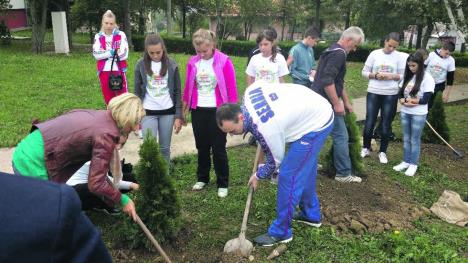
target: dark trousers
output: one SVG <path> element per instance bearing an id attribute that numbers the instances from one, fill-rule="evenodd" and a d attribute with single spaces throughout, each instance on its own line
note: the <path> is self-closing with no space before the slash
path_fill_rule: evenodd
<path id="1" fill-rule="evenodd" d="M 368 92 L 366 99 L 366 117 L 364 130 L 363 135 L 363 144 L 364 148 L 370 149 L 371 145 L 371 141 L 376 121 L 379 111 L 381 112 L 381 122 L 382 132 L 381 130 L 380 152 L 386 152 L 388 145 L 389 138 L 391 131 L 391 124 L 395 116 L 398 98 L 398 95 L 380 95 Z"/>
<path id="2" fill-rule="evenodd" d="M 111 208 L 99 197 L 93 193 L 89 191 L 88 184 L 86 183 L 84 184 L 78 184 L 73 186 L 73 187 L 77 193 L 81 201 L 82 205 L 82 210 L 90 210 L 94 208 Z"/>
<path id="3" fill-rule="evenodd" d="M 432 96 L 430 98 L 428 104 L 428 109 L 430 109 L 432 107 L 434 100 L 437 95 L 438 92 L 443 92 L 445 89 L 445 82 L 443 82 L 435 85 L 434 92 Z"/>
<path id="4" fill-rule="evenodd" d="M 192 125 L 196 146 L 198 153 L 198 162 L 197 173 L 198 181 L 201 182 L 208 183 L 210 178 L 209 177 L 211 166 L 211 150 L 213 155 L 213 162 L 215 171 L 217 178 L 217 184 L 218 188 L 228 188 L 229 171 L 227 154 L 226 149 L 226 133 L 222 132 L 217 125 L 216 120 L 216 108 L 205 108 L 199 107 L 196 109 L 191 111 Z"/>

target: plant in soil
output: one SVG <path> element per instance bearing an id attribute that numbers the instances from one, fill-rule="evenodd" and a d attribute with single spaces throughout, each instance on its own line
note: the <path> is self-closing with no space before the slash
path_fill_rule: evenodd
<path id="1" fill-rule="evenodd" d="M 440 135 L 448 142 L 450 141 L 450 131 L 447 124 L 446 119 L 445 108 L 442 99 L 442 92 L 439 92 L 435 98 L 432 107 L 429 111 L 427 118 L 427 120 Z M 443 144 L 442 140 L 426 125 L 425 125 L 422 136 L 422 141 L 428 143 Z"/>
<path id="2" fill-rule="evenodd" d="M 140 184 L 140 189 L 134 194 L 133 199 L 136 205 L 138 215 L 159 242 L 171 241 L 178 233 L 181 227 L 181 205 L 175 187 L 174 179 L 168 173 L 167 164 L 160 152 L 159 147 L 154 137 L 148 132 L 139 151 L 140 159 L 135 168 L 135 175 L 137 180 Z M 119 231 L 119 238 L 132 248 L 138 248 L 143 247 L 150 248 L 152 245 L 138 226 L 131 220 L 126 218 L 122 227 Z"/>

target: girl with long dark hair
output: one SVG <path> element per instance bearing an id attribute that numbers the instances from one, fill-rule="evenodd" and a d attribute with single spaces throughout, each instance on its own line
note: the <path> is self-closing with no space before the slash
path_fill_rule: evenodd
<path id="1" fill-rule="evenodd" d="M 146 36 L 145 43 L 145 49 L 143 57 L 137 63 L 135 69 L 135 94 L 142 100 L 146 115 L 142 120 L 141 125 L 144 136 L 149 130 L 157 139 L 162 153 L 168 164 L 170 163 L 170 147 L 173 128 L 176 134 L 180 131 L 183 121 L 181 98 L 181 85 L 178 67 L 175 61 L 169 57 L 163 39 L 157 34 L 151 33 Z"/>
<path id="2" fill-rule="evenodd" d="M 428 103 L 434 91 L 435 84 L 434 80 L 430 74 L 425 73 L 423 53 L 417 52 L 410 55 L 407 60 L 407 64 L 404 75 L 403 84 L 399 93 L 399 101 L 402 106 L 400 114 L 401 116 L 401 124 L 403 131 L 403 162 L 393 167 L 394 171 L 405 171 L 405 175 L 409 176 L 413 176 L 417 171 L 420 153 L 420 144 L 422 131 L 425 125 L 426 118 L 428 111 Z"/>

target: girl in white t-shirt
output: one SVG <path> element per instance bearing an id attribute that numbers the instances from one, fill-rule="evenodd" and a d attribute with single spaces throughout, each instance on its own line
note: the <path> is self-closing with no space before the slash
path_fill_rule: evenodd
<path id="1" fill-rule="evenodd" d="M 181 86 L 178 66 L 174 60 L 169 57 L 163 39 L 157 34 L 147 34 L 145 41 L 145 51 L 143 57 L 137 63 L 135 67 L 135 94 L 142 100 L 146 115 L 141 122 L 141 127 L 144 135 L 149 132 L 158 140 L 161 153 L 169 165 L 170 162 L 170 148 L 172 131 L 178 134 L 181 129 L 183 121 L 182 105 L 181 100 Z"/>
<path id="2" fill-rule="evenodd" d="M 421 136 L 425 123 L 428 110 L 428 102 L 434 91 L 435 83 L 431 75 L 425 72 L 423 55 L 417 52 L 408 56 L 403 83 L 400 92 L 399 101 L 402 106 L 401 111 L 401 124 L 403 131 L 403 162 L 392 168 L 396 171 L 401 171 L 406 170 L 405 175 L 413 177 L 417 170 L 420 153 L 420 148 Z"/>
<path id="3" fill-rule="evenodd" d="M 380 162 L 386 164 L 388 161 L 386 153 L 391 132 L 391 125 L 396 112 L 398 97 L 398 83 L 403 76 L 406 61 L 402 57 L 401 53 L 395 49 L 399 46 L 400 38 L 398 32 L 391 32 L 385 40 L 384 48 L 372 51 L 368 57 L 362 70 L 362 76 L 369 79 L 366 100 L 366 117 L 363 135 L 363 147 L 361 151 L 361 157 L 363 158 L 370 155 L 371 147 L 371 141 L 376 121 L 379 111 L 381 116 L 380 122 L 381 128 L 381 136 L 379 154 L 378 154 Z"/>
<path id="4" fill-rule="evenodd" d="M 271 31 L 265 30 L 259 34 L 256 41 L 261 53 L 257 54 L 252 57 L 246 69 L 247 79 L 247 86 L 258 80 L 262 80 L 271 83 L 284 83 L 284 76 L 289 74 L 289 70 L 287 66 L 286 61 L 283 55 L 277 52 L 276 41 Z"/>

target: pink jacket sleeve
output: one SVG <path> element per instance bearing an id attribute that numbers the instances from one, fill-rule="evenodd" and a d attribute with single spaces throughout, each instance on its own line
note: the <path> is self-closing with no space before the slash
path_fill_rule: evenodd
<path id="1" fill-rule="evenodd" d="M 189 81 L 192 69 L 192 67 L 190 63 L 188 63 L 186 67 L 186 77 L 185 81 L 184 90 L 182 98 L 183 102 L 185 102 L 187 105 L 189 102 L 189 90 L 190 88 Z"/>
<path id="2" fill-rule="evenodd" d="M 237 90 L 235 71 L 233 64 L 230 58 L 228 58 L 223 68 L 223 72 L 225 80 L 227 92 L 228 100 L 229 103 L 237 103 L 238 99 Z"/>

